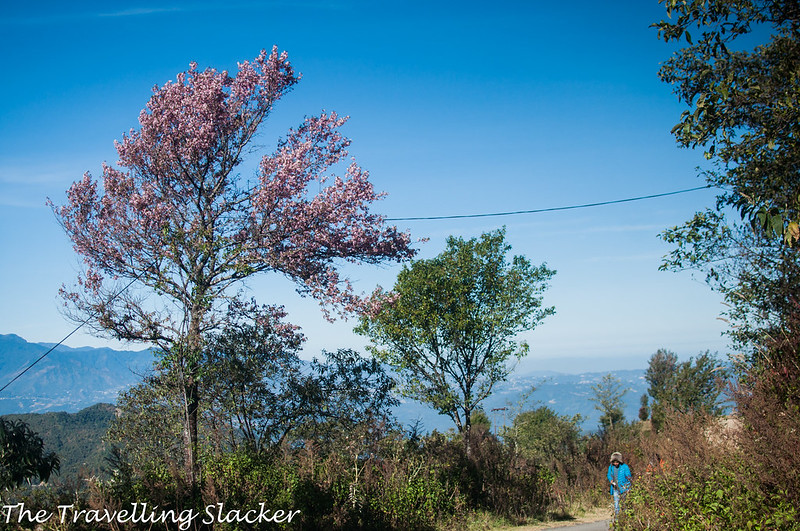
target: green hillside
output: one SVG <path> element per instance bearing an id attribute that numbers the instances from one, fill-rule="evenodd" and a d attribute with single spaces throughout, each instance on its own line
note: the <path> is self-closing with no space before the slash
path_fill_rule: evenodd
<path id="1" fill-rule="evenodd" d="M 54 451 L 61 460 L 61 472 L 55 481 L 101 474 L 102 469 L 106 466 L 105 459 L 107 451 L 103 443 L 103 438 L 111 421 L 115 415 L 115 407 L 110 404 L 100 403 L 84 409 L 76 413 L 57 412 L 4 415 L 3 418 L 21 420 L 27 423 L 44 441 L 46 451 Z"/>

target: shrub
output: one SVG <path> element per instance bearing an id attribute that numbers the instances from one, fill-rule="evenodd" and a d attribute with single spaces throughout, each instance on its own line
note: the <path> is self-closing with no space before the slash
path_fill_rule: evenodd
<path id="1" fill-rule="evenodd" d="M 657 458 L 634 483 L 627 497 L 619 523 L 619 529 L 678 529 L 717 530 L 740 529 L 800 529 L 799 513 L 794 502 L 783 492 L 768 488 L 762 476 L 761 466 L 747 455 L 738 444 L 743 433 L 728 431 L 724 423 L 707 416 L 678 414 L 669 418 L 662 433 L 648 442 L 645 451 Z"/>
<path id="2" fill-rule="evenodd" d="M 455 486 L 464 499 L 467 508 L 471 510 L 486 510 L 515 522 L 521 522 L 531 518 L 543 518 L 554 504 L 550 489 L 554 478 L 546 468 L 537 466 L 534 462 L 517 455 L 511 447 L 504 445 L 495 437 L 486 431 L 475 429 L 472 433 L 471 451 L 468 457 L 464 448 L 463 437 L 457 437 L 452 440 L 436 432 L 424 440 L 422 451 L 426 458 L 441 464 L 445 483 Z"/>

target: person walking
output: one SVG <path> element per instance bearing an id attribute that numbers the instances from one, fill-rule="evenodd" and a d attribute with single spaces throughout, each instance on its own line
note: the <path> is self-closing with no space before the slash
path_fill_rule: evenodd
<path id="1" fill-rule="evenodd" d="M 613 452 L 610 458 L 610 464 L 608 468 L 607 477 L 610 484 L 610 492 L 613 498 L 614 504 L 614 517 L 616 518 L 619 512 L 621 504 L 624 499 L 625 494 L 629 489 L 632 477 L 631 471 L 627 464 L 624 463 L 622 455 L 618 452 Z"/>

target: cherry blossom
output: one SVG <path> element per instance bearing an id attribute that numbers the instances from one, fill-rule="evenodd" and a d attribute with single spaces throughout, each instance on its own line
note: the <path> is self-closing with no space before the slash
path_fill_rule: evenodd
<path id="1" fill-rule="evenodd" d="M 194 62 L 174 80 L 156 88 L 139 117 L 139 128 L 130 130 L 115 144 L 119 159 L 116 165 L 103 164 L 100 180 L 87 173 L 69 188 L 65 205 L 52 207 L 86 267 L 74 289 L 62 289 L 63 299 L 77 319 L 88 319 L 96 331 L 121 339 L 155 343 L 165 350 L 181 349 L 184 361 L 196 359 L 204 338 L 224 322 L 223 304 L 237 296 L 231 290 L 253 274 L 272 272 L 286 276 L 296 283 L 299 292 L 319 299 L 327 316 L 367 310 L 368 298 L 357 294 L 340 270 L 342 263 L 375 264 L 388 260 L 404 261 L 414 255 L 408 234 L 386 224 L 383 217 L 370 211 L 370 206 L 383 196 L 374 190 L 367 172 L 348 156 L 350 141 L 339 131 L 347 119 L 332 112 L 307 118 L 280 141 L 274 151 L 262 156 L 256 186 L 249 188 L 240 180 L 238 170 L 260 125 L 267 119 L 273 107 L 300 79 L 286 56 L 275 49 L 262 51 L 254 60 L 240 63 L 235 75 L 209 68 L 201 71 Z"/>

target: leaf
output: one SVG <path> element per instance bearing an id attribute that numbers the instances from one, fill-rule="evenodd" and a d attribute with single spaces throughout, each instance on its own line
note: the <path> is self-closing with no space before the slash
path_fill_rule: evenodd
<path id="1" fill-rule="evenodd" d="M 771 228 L 775 236 L 784 234 L 783 228 L 784 222 L 783 224 L 783 219 L 782 214 L 778 213 L 776 214 L 772 214 L 770 219 L 771 223 Z"/>
<path id="2" fill-rule="evenodd" d="M 800 225 L 796 222 L 791 222 L 787 225 L 784 236 L 784 239 L 787 245 L 791 246 L 800 239 Z"/>

